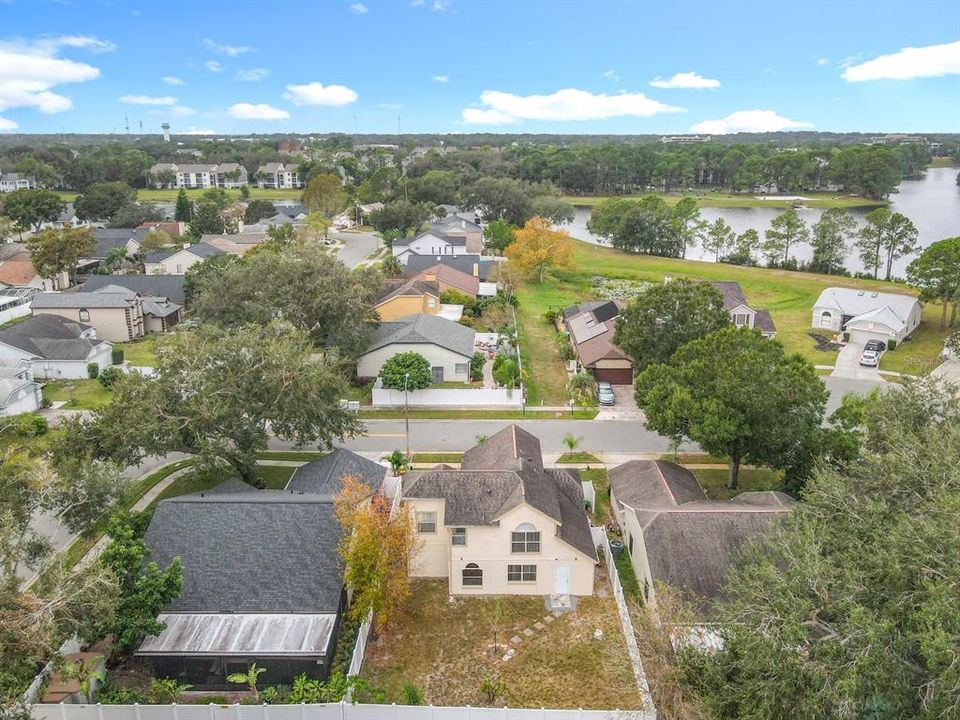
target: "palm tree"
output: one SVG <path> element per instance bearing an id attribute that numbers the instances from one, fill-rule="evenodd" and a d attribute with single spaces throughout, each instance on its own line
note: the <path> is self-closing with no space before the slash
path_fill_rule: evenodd
<path id="1" fill-rule="evenodd" d="M 579 445 L 581 441 L 581 438 L 577 437 L 571 433 L 568 432 L 563 438 L 563 442 L 568 448 L 569 454 L 573 454 L 576 449 Z"/>
<path id="2" fill-rule="evenodd" d="M 593 376 L 587 372 L 580 372 L 573 375 L 568 382 L 568 389 L 576 404 L 583 406 L 591 404 L 596 390 L 596 382 Z"/>
<path id="3" fill-rule="evenodd" d="M 228 682 L 247 685 L 248 689 L 253 693 L 255 701 L 259 701 L 259 694 L 257 686 L 259 675 L 266 672 L 266 668 L 258 667 L 255 662 L 249 666 L 247 671 L 242 673 L 234 673 L 227 676 Z"/>

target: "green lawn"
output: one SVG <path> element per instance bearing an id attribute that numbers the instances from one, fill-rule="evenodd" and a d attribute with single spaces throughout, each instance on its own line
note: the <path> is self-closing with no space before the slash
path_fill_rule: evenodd
<path id="1" fill-rule="evenodd" d="M 259 188 L 250 187 L 250 199 L 283 200 L 300 201 L 302 190 Z M 141 202 L 174 202 L 179 194 L 179 189 L 138 189 L 136 198 Z M 76 198 L 79 193 L 68 191 L 57 191 L 64 201 L 71 202 Z M 198 189 L 187 189 L 187 196 L 194 200 L 199 199 L 205 191 Z M 239 189 L 229 189 L 225 191 L 233 198 L 240 199 L 241 195 Z"/>
<path id="2" fill-rule="evenodd" d="M 505 410 L 409 410 L 410 419 L 556 419 L 567 420 L 571 419 L 586 420 L 594 419 L 598 413 L 595 409 L 585 410 L 577 410 L 572 413 L 568 411 L 539 411 L 529 405 L 525 412 Z M 360 415 L 361 419 L 404 419 L 404 409 L 384 409 L 382 410 L 363 410 Z"/>
<path id="3" fill-rule="evenodd" d="M 569 452 L 562 454 L 558 459 L 556 463 L 565 464 L 599 463 L 600 459 L 588 452 Z"/>
<path id="4" fill-rule="evenodd" d="M 295 461 L 302 461 L 306 462 L 323 457 L 327 453 L 319 451 L 264 451 L 256 454 L 257 460 Z"/>
<path id="5" fill-rule="evenodd" d="M 741 468 L 738 477 L 739 491 L 731 491 L 726 488 L 728 473 L 727 469 L 699 469 L 693 468 L 693 472 L 704 491 L 711 500 L 727 500 L 741 492 L 774 490 L 781 489 L 783 482 L 783 472 L 766 468 Z"/>
<path id="6" fill-rule="evenodd" d="M 613 518 L 609 514 L 609 498 L 608 491 L 609 487 L 608 472 L 605 468 L 595 468 L 597 469 L 581 470 L 579 474 L 582 480 L 591 482 L 594 488 L 595 494 L 596 505 L 592 510 L 592 522 L 596 525 L 604 525 L 612 521 Z"/>
<path id="7" fill-rule="evenodd" d="M 156 365 L 156 350 L 160 335 L 153 334 L 132 342 L 114 344 L 115 349 L 124 351 L 124 360 L 132 366 L 153 367 Z"/>
<path id="8" fill-rule="evenodd" d="M 566 403 L 566 371 L 553 342 L 555 330 L 541 317 L 547 309 L 564 307 L 595 296 L 589 279 L 594 276 L 661 283 L 665 276 L 716 281 L 739 281 L 751 306 L 770 311 L 778 331 L 777 337 L 789 352 L 798 352 L 813 364 L 831 365 L 835 362 L 836 352 L 819 351 L 807 333 L 811 328 L 812 306 L 822 290 L 831 286 L 843 286 L 909 294 L 916 294 L 904 285 L 872 280 L 861 280 L 832 276 L 625 253 L 611 248 L 576 241 L 572 270 L 557 272 L 541 284 L 527 281 L 517 292 L 519 303 L 517 314 L 526 345 L 524 359 L 526 368 L 541 400 L 548 404 Z M 940 307 L 930 304 L 925 309 L 922 322 L 913 339 L 884 356 L 880 369 L 917 373 L 927 372 L 935 366 L 945 333 L 937 329 Z"/>
<path id="9" fill-rule="evenodd" d="M 462 453 L 414 453 L 411 460 L 415 463 L 425 463 L 440 464 L 444 463 L 457 464 L 461 462 L 462 457 Z"/>
<path id="10" fill-rule="evenodd" d="M 112 391 L 100 384 L 98 380 L 86 380 L 73 380 L 51 381 L 46 382 L 43 388 L 44 398 L 52 402 L 59 401 L 66 401 L 64 408 L 93 410 L 103 407 L 112 400 Z"/>
<path id="11" fill-rule="evenodd" d="M 929 166 L 929 167 L 934 168 L 953 167 L 957 167 L 958 163 L 954 158 L 946 157 L 936 157 L 938 158 L 933 158 Z"/>
<path id="12" fill-rule="evenodd" d="M 297 468 L 289 466 L 259 466 L 258 471 L 263 480 L 267 489 L 276 489 L 280 490 L 284 489 L 295 469 Z"/>
<path id="13" fill-rule="evenodd" d="M 701 207 L 761 207 L 784 208 L 793 206 L 794 200 L 776 198 L 760 199 L 753 193 L 730 194 L 726 193 L 697 193 L 693 194 L 667 193 L 658 195 L 666 200 L 672 206 L 684 197 L 694 197 Z M 808 199 L 801 202 L 808 207 L 836 208 L 877 207 L 887 205 L 886 201 L 868 199 L 863 197 L 831 193 L 801 192 L 795 194 Z M 563 196 L 563 200 L 576 206 L 591 207 L 609 198 L 609 196 L 593 196 L 589 197 L 573 196 Z M 637 198 L 642 196 L 627 196 Z"/>

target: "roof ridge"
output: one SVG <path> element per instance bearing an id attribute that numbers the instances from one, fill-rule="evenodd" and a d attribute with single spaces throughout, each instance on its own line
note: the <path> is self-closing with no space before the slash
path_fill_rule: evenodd
<path id="1" fill-rule="evenodd" d="M 657 460 L 651 461 L 656 469 L 657 473 L 666 489 L 671 499 L 676 505 L 680 505 L 677 500 L 660 466 L 661 461 Z"/>

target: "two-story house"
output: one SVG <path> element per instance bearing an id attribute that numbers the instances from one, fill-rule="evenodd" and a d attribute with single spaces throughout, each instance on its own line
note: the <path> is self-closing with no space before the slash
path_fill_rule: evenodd
<path id="1" fill-rule="evenodd" d="M 117 287 L 115 292 L 97 293 L 66 293 L 50 292 L 40 293 L 34 296 L 31 305 L 33 316 L 56 315 L 80 323 L 94 327 L 98 338 L 113 342 L 126 342 L 143 337 L 145 333 L 145 324 L 142 298 L 137 293 Z"/>
<path id="2" fill-rule="evenodd" d="M 731 315 L 731 320 L 736 327 L 758 328 L 764 337 L 771 338 L 776 335 L 776 327 L 768 311 L 754 309 L 748 305 L 742 289 L 739 283 L 734 281 L 711 282 L 711 285 L 723 295 L 724 309 Z"/>
<path id="3" fill-rule="evenodd" d="M 206 242 L 201 242 L 178 249 L 167 250 L 148 253 L 144 258 L 144 273 L 148 275 L 166 275 L 170 274 L 181 275 L 185 274 L 189 268 L 201 262 L 214 255 L 224 254 L 225 251 Z"/>
<path id="4" fill-rule="evenodd" d="M 433 256 L 448 256 L 474 254 L 467 251 L 467 239 L 462 236 L 447 236 L 437 231 L 431 230 L 410 237 L 395 239 L 392 245 L 392 253 L 404 266 L 411 255 Z"/>
<path id="5" fill-rule="evenodd" d="M 269 188 L 290 189 L 303 187 L 298 172 L 298 165 L 275 162 L 270 162 L 258 167 L 255 176 L 258 186 L 262 188 Z"/>
<path id="6" fill-rule="evenodd" d="M 585 510 L 583 490 L 575 470 L 544 468 L 539 439 L 512 424 L 463 454 L 459 470 L 443 465 L 422 473 L 409 475 L 403 482 L 403 502 L 414 513 L 420 548 L 409 570 L 412 576 L 447 578 L 451 595 L 515 594 L 553 596 L 585 596 L 593 594 L 594 568 L 598 560 Z"/>

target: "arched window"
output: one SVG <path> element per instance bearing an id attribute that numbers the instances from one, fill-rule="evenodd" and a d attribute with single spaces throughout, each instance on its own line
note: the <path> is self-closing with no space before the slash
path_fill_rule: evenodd
<path id="1" fill-rule="evenodd" d="M 541 546 L 540 532 L 530 523 L 521 523 L 511 534 L 511 553 L 536 553 L 540 552 Z"/>
<path id="2" fill-rule="evenodd" d="M 482 587 L 483 572 L 476 563 L 468 563 L 462 571 L 462 585 L 465 587 Z"/>
<path id="3" fill-rule="evenodd" d="M 830 311 L 825 311 L 821 313 L 820 322 L 820 327 L 828 328 L 832 328 L 832 315 Z"/>

